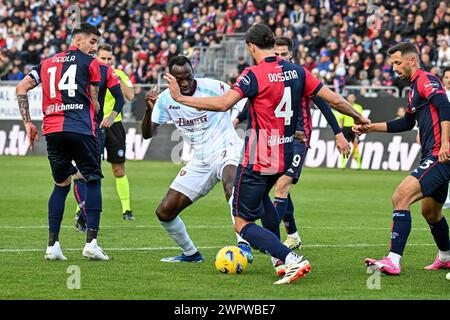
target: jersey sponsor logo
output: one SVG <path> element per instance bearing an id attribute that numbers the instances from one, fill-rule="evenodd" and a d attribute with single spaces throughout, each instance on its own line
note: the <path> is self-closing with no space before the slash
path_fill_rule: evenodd
<path id="1" fill-rule="evenodd" d="M 76 60 L 76 56 L 75 55 L 72 55 L 68 56 L 57 56 L 52 58 L 52 63 L 57 63 L 70 62 L 74 62 Z"/>
<path id="2" fill-rule="evenodd" d="M 439 89 L 439 87 L 440 87 L 438 83 L 434 81 L 429 81 L 424 84 L 424 88 L 427 90 L 429 90 L 433 88 L 435 89 Z"/>
<path id="3" fill-rule="evenodd" d="M 180 106 L 173 105 L 169 105 L 168 109 L 171 110 L 179 110 L 180 108 Z"/>
<path id="4" fill-rule="evenodd" d="M 47 115 L 58 112 L 69 110 L 81 110 L 85 107 L 84 106 L 83 104 L 53 104 L 46 107 L 45 114 Z"/>
<path id="5" fill-rule="evenodd" d="M 239 76 L 236 82 L 237 86 L 238 84 L 238 87 L 241 82 L 245 85 L 247 86 L 250 85 L 251 81 L 249 77 L 246 75 L 242 75 L 240 76 Z"/>
<path id="6" fill-rule="evenodd" d="M 198 118 L 192 119 L 180 118 L 179 117 L 177 122 L 179 127 L 188 126 L 192 126 L 204 123 L 208 121 L 208 119 L 207 115 L 205 115 Z"/>
<path id="7" fill-rule="evenodd" d="M 298 75 L 296 70 L 289 70 L 279 73 L 270 73 L 268 74 L 269 82 L 281 82 L 288 81 L 292 79 L 298 79 Z"/>
<path id="8" fill-rule="evenodd" d="M 271 147 L 277 145 L 279 145 L 293 142 L 294 138 L 294 135 L 293 135 L 289 137 L 281 136 L 281 137 L 277 135 L 270 135 L 268 139 L 268 146 Z"/>

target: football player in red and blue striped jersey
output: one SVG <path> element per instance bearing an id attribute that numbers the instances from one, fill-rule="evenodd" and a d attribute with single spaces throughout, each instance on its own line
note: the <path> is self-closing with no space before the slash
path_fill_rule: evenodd
<path id="1" fill-rule="evenodd" d="M 357 113 L 346 100 L 325 87 L 304 68 L 276 57 L 274 53 L 275 38 L 269 27 L 257 23 L 246 32 L 245 37 L 248 51 L 257 64 L 244 70 L 234 86 L 222 96 L 200 98 L 181 95 L 176 79 L 169 74 L 165 75 L 172 96 L 177 102 L 203 110 L 226 111 L 242 98 L 248 97 L 250 102 L 248 121 L 248 131 L 245 139 L 244 158 L 237 170 L 234 186 L 232 208 L 235 219 L 235 230 L 255 248 L 280 260 L 287 265 L 285 276 L 274 284 L 290 283 L 302 277 L 311 267 L 308 260 L 297 254 L 281 243 L 279 236 L 279 221 L 278 216 L 268 194 L 271 188 L 292 163 L 294 138 L 298 120 L 304 121 L 304 129 L 308 131 L 307 117 L 304 112 L 304 108 L 309 107 L 308 100 L 316 95 L 322 98 L 337 110 L 354 118 L 357 124 L 370 124 L 369 120 Z M 255 224 L 263 215 L 278 221 L 274 230 L 269 230 Z"/>

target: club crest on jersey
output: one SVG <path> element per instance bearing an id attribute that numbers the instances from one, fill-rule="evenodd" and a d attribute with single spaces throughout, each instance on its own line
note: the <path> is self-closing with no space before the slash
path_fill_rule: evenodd
<path id="1" fill-rule="evenodd" d="M 239 76 L 239 77 L 236 82 L 238 84 L 242 82 L 243 84 L 247 86 L 250 85 L 251 80 L 250 79 L 247 75 L 243 75 Z"/>

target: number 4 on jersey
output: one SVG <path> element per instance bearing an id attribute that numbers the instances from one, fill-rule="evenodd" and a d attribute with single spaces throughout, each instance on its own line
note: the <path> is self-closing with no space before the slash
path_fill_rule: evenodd
<path id="1" fill-rule="evenodd" d="M 291 123 L 291 119 L 293 115 L 294 114 L 292 109 L 291 94 L 291 88 L 289 87 L 285 87 L 284 89 L 284 93 L 281 100 L 275 110 L 275 116 L 278 118 L 284 118 L 285 120 L 285 125 L 290 125 Z M 282 110 L 285 105 L 284 111 Z"/>
<path id="2" fill-rule="evenodd" d="M 69 66 L 69 67 L 66 71 L 62 76 L 58 84 L 58 91 L 67 90 L 68 92 L 68 97 L 75 97 L 75 92 L 77 89 L 77 85 L 75 81 L 76 77 L 77 66 L 74 64 Z M 55 86 L 56 74 L 57 67 L 52 67 L 47 70 L 50 75 L 50 98 L 56 98 L 56 90 Z"/>

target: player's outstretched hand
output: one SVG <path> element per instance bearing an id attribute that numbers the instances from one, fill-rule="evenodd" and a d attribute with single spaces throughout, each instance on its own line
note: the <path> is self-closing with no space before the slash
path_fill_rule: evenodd
<path id="1" fill-rule="evenodd" d="M 441 143 L 441 147 L 439 152 L 438 161 L 442 163 L 446 163 L 448 162 L 450 158 L 449 151 L 449 145 L 448 140 L 447 142 Z"/>
<path id="2" fill-rule="evenodd" d="M 347 140 L 342 133 L 340 133 L 335 136 L 336 141 L 336 146 L 339 152 L 346 158 L 350 155 L 351 149 L 350 145 Z"/>
<path id="3" fill-rule="evenodd" d="M 150 90 L 146 92 L 145 97 L 146 104 L 148 109 L 152 110 L 156 102 L 158 95 L 158 91 L 156 86 L 153 86 Z"/>
<path id="4" fill-rule="evenodd" d="M 164 76 L 164 78 L 168 83 L 168 87 L 171 95 L 174 100 L 178 102 L 178 100 L 181 96 L 181 94 L 179 86 L 175 77 L 168 73 L 167 72 Z"/>
<path id="5" fill-rule="evenodd" d="M 25 125 L 26 134 L 28 138 L 29 147 L 31 151 L 34 151 L 34 141 L 38 141 L 38 137 L 37 130 L 36 126 L 31 122 L 26 122 Z"/>
<path id="6" fill-rule="evenodd" d="M 370 125 L 371 123 L 370 119 L 367 118 L 361 115 L 359 118 L 355 119 L 354 120 L 355 124 L 366 125 Z"/>

